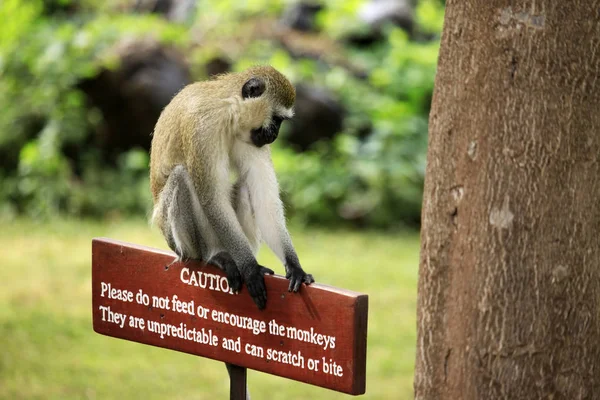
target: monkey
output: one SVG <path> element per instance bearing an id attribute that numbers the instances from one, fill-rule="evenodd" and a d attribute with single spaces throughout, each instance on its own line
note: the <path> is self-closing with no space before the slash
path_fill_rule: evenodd
<path id="1" fill-rule="evenodd" d="M 150 183 L 153 201 L 152 223 L 158 226 L 168 245 L 177 255 L 176 260 L 198 259 L 220 268 L 225 272 L 231 289 L 238 294 L 244 282 L 255 304 L 262 310 L 266 305 L 265 273 L 273 275 L 274 271 L 258 264 L 256 254 L 263 240 L 283 263 L 289 284 L 288 291 L 297 292 L 302 283 L 311 284 L 315 278 L 303 271 L 286 225 L 284 211 L 269 146 L 277 138 L 282 123 L 293 116 L 295 89 L 286 77 L 271 66 L 256 66 L 241 72 L 218 75 L 209 80 L 190 84 L 183 88 L 162 111 L 154 129 L 150 154 Z M 236 175 L 238 181 L 232 182 L 231 173 Z"/>

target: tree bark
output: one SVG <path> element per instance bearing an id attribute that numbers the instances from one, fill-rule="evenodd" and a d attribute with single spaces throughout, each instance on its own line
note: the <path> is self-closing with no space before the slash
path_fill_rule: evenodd
<path id="1" fill-rule="evenodd" d="M 414 387 L 416 399 L 600 399 L 600 0 L 448 0 L 430 121 L 429 144 L 422 219 L 422 240 L 418 295 L 418 339 Z"/>

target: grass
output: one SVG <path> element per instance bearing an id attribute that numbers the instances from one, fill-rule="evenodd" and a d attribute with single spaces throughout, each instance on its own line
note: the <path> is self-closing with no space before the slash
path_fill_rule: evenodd
<path id="1" fill-rule="evenodd" d="M 91 237 L 102 236 L 161 248 L 165 247 L 162 238 L 142 220 L 103 222 L 57 220 L 50 223 L 38 223 L 27 220 L 19 220 L 3 225 L 0 233 L 0 399 L 7 399 L 223 399 L 228 398 L 228 381 L 225 368 L 221 363 L 185 354 L 102 336 L 93 332 L 91 322 Z M 369 294 L 370 299 L 366 399 L 412 399 L 412 378 L 415 355 L 415 329 L 416 291 L 419 242 L 416 233 L 393 234 L 297 229 L 291 231 L 303 266 L 320 282 Z M 248 375 L 250 391 L 254 399 L 342 399 L 347 395 L 250 370 Z M 282 266 L 268 250 L 263 249 L 258 260 L 282 274 Z"/>

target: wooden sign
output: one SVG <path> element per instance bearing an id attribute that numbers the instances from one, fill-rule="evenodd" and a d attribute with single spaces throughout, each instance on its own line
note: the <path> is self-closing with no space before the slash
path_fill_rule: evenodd
<path id="1" fill-rule="evenodd" d="M 106 239 L 94 239 L 92 243 L 92 274 L 93 326 L 95 331 L 101 334 L 197 355 L 355 395 L 365 393 L 365 384 L 368 296 L 315 283 L 309 286 L 303 286 L 298 293 L 287 292 L 288 280 L 280 276 L 266 276 L 267 308 L 260 311 L 251 299 L 245 287 L 236 295 L 231 292 L 223 272 L 215 267 L 193 262 L 171 264 L 174 258 L 173 253 Z"/>

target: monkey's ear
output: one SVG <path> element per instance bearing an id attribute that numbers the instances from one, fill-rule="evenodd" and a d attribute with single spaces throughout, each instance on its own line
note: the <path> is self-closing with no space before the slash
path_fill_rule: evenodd
<path id="1" fill-rule="evenodd" d="M 260 97 L 264 92 L 266 87 L 265 82 L 261 79 L 254 77 L 246 82 L 243 86 L 242 91 L 242 95 L 243 99 L 250 98 Z"/>

